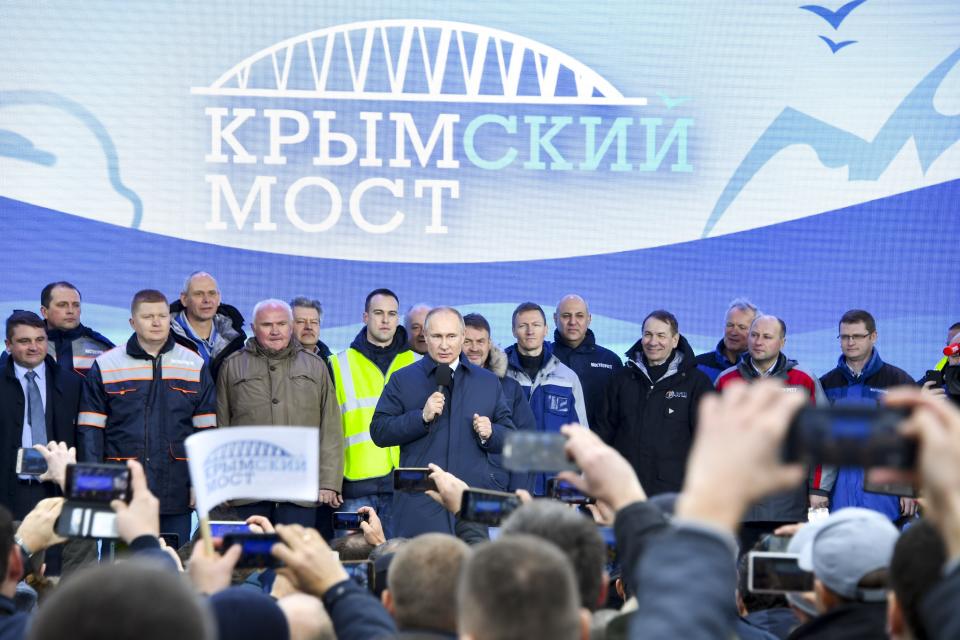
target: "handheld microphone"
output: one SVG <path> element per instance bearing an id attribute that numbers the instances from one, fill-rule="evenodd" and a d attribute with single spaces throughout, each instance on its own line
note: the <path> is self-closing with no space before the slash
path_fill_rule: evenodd
<path id="1" fill-rule="evenodd" d="M 437 391 L 442 393 L 451 387 L 453 371 L 449 364 L 441 363 L 437 365 L 435 374 L 437 383 Z"/>

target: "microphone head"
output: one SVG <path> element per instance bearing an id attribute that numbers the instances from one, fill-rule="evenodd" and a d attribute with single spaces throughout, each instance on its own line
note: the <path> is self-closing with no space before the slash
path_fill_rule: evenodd
<path id="1" fill-rule="evenodd" d="M 453 371 L 449 364 L 441 363 L 437 365 L 435 374 L 437 386 L 440 386 L 449 388 L 451 385 Z"/>

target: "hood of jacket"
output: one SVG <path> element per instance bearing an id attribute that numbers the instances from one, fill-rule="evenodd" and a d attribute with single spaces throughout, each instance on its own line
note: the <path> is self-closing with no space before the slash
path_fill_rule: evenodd
<path id="1" fill-rule="evenodd" d="M 680 334 L 677 347 L 673 351 L 667 371 L 662 380 L 682 371 L 688 371 L 697 367 L 694 353 L 686 338 Z M 642 339 L 636 342 L 626 353 L 628 368 L 635 372 L 641 372 L 648 380 L 650 378 L 642 350 Z M 650 381 L 655 383 L 658 381 Z"/>
<path id="2" fill-rule="evenodd" d="M 778 356 L 777 361 L 766 377 L 779 378 L 785 378 L 788 372 L 798 365 L 798 361 L 787 358 L 782 352 Z M 761 377 L 754 367 L 748 351 L 741 358 L 736 366 L 742 377 L 746 380 L 754 380 Z"/>
<path id="3" fill-rule="evenodd" d="M 239 337 L 246 340 L 246 334 L 243 328 L 244 318 L 237 308 L 227 304 L 221 303 L 217 309 L 213 321 L 216 332 L 222 336 L 228 343 Z M 170 306 L 171 315 L 175 317 L 186 311 L 185 307 L 179 300 L 175 300 Z M 183 329 L 175 322 L 170 324 L 173 331 L 183 334 Z"/>
<path id="4" fill-rule="evenodd" d="M 126 344 L 126 351 L 128 355 L 136 359 L 149 360 L 155 360 L 155 357 L 147 353 L 139 343 L 136 332 L 128 340 Z M 165 343 L 159 352 L 158 356 L 168 352 L 172 350 L 176 344 L 172 331 L 168 336 Z"/>
<path id="5" fill-rule="evenodd" d="M 363 326 L 349 346 L 358 351 L 368 359 L 374 361 L 379 355 L 389 355 L 394 357 L 398 354 L 404 351 L 410 350 L 407 332 L 403 326 L 398 326 L 391 344 L 385 347 L 379 347 L 369 342 L 366 335 L 367 329 Z"/>
<path id="6" fill-rule="evenodd" d="M 46 332 L 49 340 L 58 343 L 62 341 L 72 341 L 82 337 L 88 337 L 108 345 L 113 345 L 112 341 L 99 333 L 82 324 L 78 324 L 78 326 L 69 330 L 53 329 L 47 328 Z"/>
<path id="7" fill-rule="evenodd" d="M 575 349 L 568 346 L 558 328 L 554 330 L 554 338 L 555 348 L 562 348 L 567 349 L 573 352 L 586 353 L 594 351 L 596 347 L 596 341 L 594 333 L 588 327 L 583 340 Z"/>
<path id="8" fill-rule="evenodd" d="M 554 356 L 552 343 L 544 341 L 542 349 L 543 357 L 541 371 L 554 369 L 560 361 Z M 520 371 L 524 370 L 520 363 L 518 346 L 515 342 L 514 344 L 506 348 L 504 352 L 507 358 L 508 367 Z"/>
<path id="9" fill-rule="evenodd" d="M 508 366 L 508 358 L 506 353 L 498 345 L 491 343 L 491 347 L 485 367 L 501 379 L 505 376 Z"/>

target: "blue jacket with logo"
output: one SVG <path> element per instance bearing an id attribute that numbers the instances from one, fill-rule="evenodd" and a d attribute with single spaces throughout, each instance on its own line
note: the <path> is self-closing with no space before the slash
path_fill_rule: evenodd
<path id="1" fill-rule="evenodd" d="M 576 373 L 582 386 L 585 401 L 587 418 L 590 423 L 594 422 L 602 404 L 606 387 L 613 375 L 623 367 L 621 360 L 614 352 L 597 344 L 592 330 L 587 329 L 583 342 L 575 348 L 571 348 L 563 342 L 562 335 L 556 329 L 554 334 L 553 353 L 560 361 Z"/>
<path id="2" fill-rule="evenodd" d="M 581 384 L 577 375 L 554 355 L 552 343 L 545 342 L 543 346 L 543 365 L 532 381 L 519 362 L 519 355 L 516 343 L 506 349 L 508 366 L 506 375 L 519 383 L 530 405 L 538 431 L 559 432 L 560 427 L 567 423 L 578 422 L 585 427 L 589 426 Z M 537 474 L 533 482 L 535 495 L 545 495 L 546 481 L 544 474 Z"/>
<path id="3" fill-rule="evenodd" d="M 698 369 L 707 375 L 711 381 L 711 383 L 715 383 L 720 374 L 729 368 L 736 365 L 736 361 L 732 362 L 728 360 L 724 352 L 724 341 L 722 338 L 716 346 L 715 350 L 701 354 L 696 357 L 696 362 Z"/>
<path id="4" fill-rule="evenodd" d="M 471 364 L 462 356 L 454 373 L 451 391 L 444 391 L 446 401 L 443 412 L 429 424 L 424 423 L 422 413 L 427 398 L 438 389 L 435 373 L 438 365 L 428 356 L 395 372 L 387 383 L 379 399 L 370 427 L 372 440 L 379 447 L 400 446 L 400 467 L 425 467 L 432 462 L 457 476 L 471 487 L 500 490 L 507 490 L 509 477 L 505 470 L 491 463 L 490 456 L 502 452 L 506 432 L 515 429 L 500 381 L 492 372 Z M 444 508 L 423 493 L 395 492 L 393 505 L 394 531 L 397 536 L 410 537 L 429 532 L 454 533 L 454 518 Z M 491 437 L 483 443 L 473 429 L 473 414 L 489 417 L 493 429 Z"/>
<path id="5" fill-rule="evenodd" d="M 839 357 L 838 366 L 823 376 L 820 381 L 825 393 L 831 404 L 876 404 L 889 387 L 904 385 L 915 385 L 914 380 L 903 370 L 884 362 L 880 357 L 875 347 L 870 358 L 858 377 L 846 364 L 844 356 Z M 899 497 L 865 492 L 863 487 L 864 477 L 863 468 L 846 467 L 839 470 L 832 494 L 830 507 L 832 511 L 851 506 L 863 507 L 877 511 L 896 521 L 900 516 Z"/>
<path id="6" fill-rule="evenodd" d="M 161 514 L 179 514 L 188 512 L 190 482 L 184 440 L 198 430 L 216 426 L 215 388 L 206 364 L 198 354 L 176 343 L 171 335 L 156 358 L 143 351 L 134 333 L 124 346 L 116 347 L 97 357 L 85 380 L 77 422 L 80 460 L 87 462 L 120 462 L 136 458 L 144 467 L 150 489 L 159 498 Z"/>
<path id="7" fill-rule="evenodd" d="M 608 387 L 600 419 L 593 429 L 608 444 L 612 446 L 631 463 L 647 495 L 681 491 L 687 458 L 694 436 L 700 398 L 714 389 L 707 375 L 698 370 L 693 351 L 682 334 L 664 376 L 657 380 L 650 380 L 639 340 L 627 353 L 628 365 L 616 374 Z"/>

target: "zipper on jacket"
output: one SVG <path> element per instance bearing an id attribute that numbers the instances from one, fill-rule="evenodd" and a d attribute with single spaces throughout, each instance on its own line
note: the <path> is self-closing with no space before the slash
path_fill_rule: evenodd
<path id="1" fill-rule="evenodd" d="M 156 386 L 156 380 L 162 354 L 159 354 L 152 362 L 152 376 L 145 406 L 144 417 L 144 455 L 145 463 L 149 463 L 150 458 L 149 439 L 149 419 L 151 403 L 154 399 L 153 396 Z"/>

